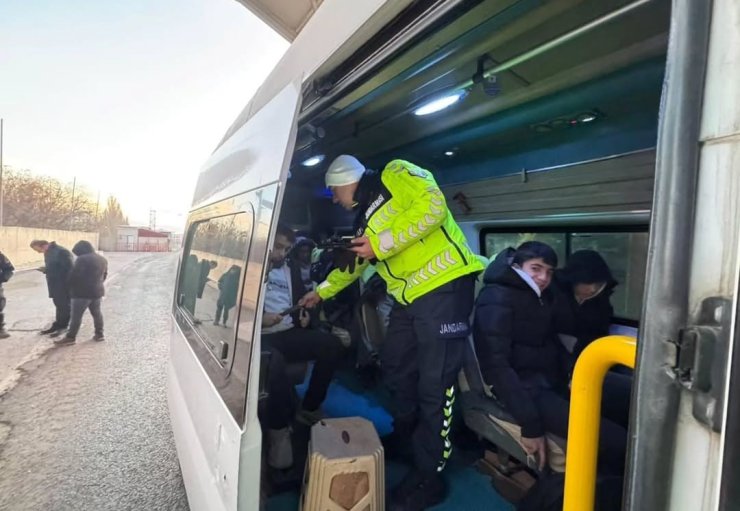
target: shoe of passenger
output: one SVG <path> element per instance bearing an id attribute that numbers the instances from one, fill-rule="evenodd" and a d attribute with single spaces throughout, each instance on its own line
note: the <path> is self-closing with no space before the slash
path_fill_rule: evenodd
<path id="1" fill-rule="evenodd" d="M 293 464 L 293 456 L 291 432 L 289 428 L 287 427 L 280 429 L 268 429 L 268 440 L 269 444 L 268 449 L 267 463 L 272 468 L 280 470 L 284 470 L 290 468 Z"/>
<path id="2" fill-rule="evenodd" d="M 218 320 L 214 320 L 213 323 L 214 326 L 219 326 L 219 322 Z"/>
<path id="3" fill-rule="evenodd" d="M 76 339 L 71 337 L 66 336 L 62 337 L 62 338 L 54 340 L 53 343 L 58 346 L 75 344 L 76 343 Z"/>
<path id="4" fill-rule="evenodd" d="M 61 330 L 60 328 L 54 325 L 52 325 L 52 326 L 39 332 L 42 335 L 47 335 L 52 334 Z"/>
<path id="5" fill-rule="evenodd" d="M 100 342 L 105 341 L 105 338 L 103 334 L 98 335 L 97 333 L 96 335 L 94 335 L 92 339 L 93 341 Z"/>
<path id="6" fill-rule="evenodd" d="M 389 511 L 422 511 L 428 508 L 436 505 L 444 501 L 446 494 L 446 485 L 441 476 L 437 474 L 427 475 L 412 469 L 405 477 L 399 485 L 391 491 L 391 498 L 389 506 Z"/>
<path id="7" fill-rule="evenodd" d="M 10 334 L 4 329 L 0 329 L 0 339 L 4 339 L 10 337 Z"/>
<path id="8" fill-rule="evenodd" d="M 50 337 L 54 338 L 59 336 L 63 334 L 65 330 L 65 328 L 60 328 L 49 334 Z"/>
<path id="9" fill-rule="evenodd" d="M 308 410 L 302 407 L 296 412 L 296 420 L 300 423 L 310 427 L 326 417 L 319 407 L 315 410 Z"/>

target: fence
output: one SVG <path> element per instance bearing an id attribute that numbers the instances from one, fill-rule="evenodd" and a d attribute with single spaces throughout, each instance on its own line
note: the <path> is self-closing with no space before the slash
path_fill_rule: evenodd
<path id="1" fill-rule="evenodd" d="M 0 249 L 10 260 L 16 268 L 30 267 L 43 264 L 43 255 L 37 253 L 30 248 L 31 241 L 37 239 L 57 242 L 61 246 L 71 249 L 77 241 L 86 240 L 96 247 L 98 246 L 98 233 L 17 227 L 0 227 Z"/>

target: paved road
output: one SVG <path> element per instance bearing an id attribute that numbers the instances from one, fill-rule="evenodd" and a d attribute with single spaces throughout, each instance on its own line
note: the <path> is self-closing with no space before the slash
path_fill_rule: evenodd
<path id="1" fill-rule="evenodd" d="M 26 365 L 21 381 L 0 399 L 0 510 L 187 510 L 187 504 L 169 423 L 165 392 L 169 329 L 168 313 L 176 259 L 173 254 L 143 256 L 127 262 L 108 283 L 108 295 L 103 308 L 106 320 L 106 340 L 103 344 L 87 341 L 93 334 L 89 316 L 74 346 L 51 349 L 36 361 Z"/>

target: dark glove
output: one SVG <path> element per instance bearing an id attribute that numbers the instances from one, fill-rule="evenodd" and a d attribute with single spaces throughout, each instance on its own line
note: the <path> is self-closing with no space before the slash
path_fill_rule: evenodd
<path id="1" fill-rule="evenodd" d="M 348 271 L 352 274 L 355 270 L 357 264 L 362 264 L 363 260 L 362 258 L 358 258 L 355 253 L 349 250 L 339 249 L 335 249 L 333 252 L 333 258 L 334 266 L 341 271 Z"/>

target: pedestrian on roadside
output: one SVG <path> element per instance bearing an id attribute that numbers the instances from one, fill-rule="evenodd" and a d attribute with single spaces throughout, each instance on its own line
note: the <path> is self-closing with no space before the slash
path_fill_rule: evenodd
<path id="1" fill-rule="evenodd" d="M 83 240 L 76 243 L 72 250 L 77 257 L 69 277 L 69 287 L 71 299 L 71 320 L 68 331 L 64 337 L 53 342 L 57 345 L 70 345 L 76 343 L 76 337 L 79 331 L 85 310 L 89 310 L 93 318 L 94 326 L 94 341 L 104 341 L 103 318 L 101 307 L 102 299 L 105 293 L 104 282 L 107 277 L 108 264 L 106 259 L 95 251 L 94 247 L 90 242 Z"/>
<path id="2" fill-rule="evenodd" d="M 38 269 L 43 273 L 45 273 L 49 295 L 55 305 L 56 311 L 55 319 L 51 326 L 39 333 L 44 334 L 55 336 L 60 334 L 68 327 L 70 319 L 70 302 L 68 278 L 73 265 L 73 256 L 70 251 L 54 242 L 49 242 L 45 240 L 33 240 L 30 245 L 33 250 L 44 255 L 45 266 Z"/>
<path id="3" fill-rule="evenodd" d="M 8 338 L 10 335 L 5 328 L 5 318 L 4 311 L 6 304 L 6 300 L 3 287 L 3 284 L 7 282 L 13 275 L 15 269 L 10 260 L 0 251 L 0 339 Z"/>
<path id="4" fill-rule="evenodd" d="M 222 319 L 222 325 L 226 328 L 230 310 L 237 305 L 237 297 L 241 273 L 241 267 L 237 265 L 232 265 L 229 270 L 220 277 L 218 281 L 219 296 L 218 296 L 216 313 L 214 324 L 217 327 Z"/>

